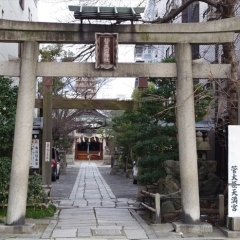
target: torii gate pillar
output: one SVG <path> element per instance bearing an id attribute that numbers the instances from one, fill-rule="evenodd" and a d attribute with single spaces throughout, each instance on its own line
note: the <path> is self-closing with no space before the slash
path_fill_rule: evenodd
<path id="1" fill-rule="evenodd" d="M 27 41 L 23 43 L 23 50 L 21 66 L 20 81 L 17 104 L 17 109 L 15 123 L 15 128 L 13 149 L 10 184 L 8 201 L 7 220 L 7 225 L 25 225 L 25 219 L 29 172 L 29 165 L 31 154 L 31 149 L 32 131 L 36 90 L 36 69 L 38 57 L 38 43 Z"/>
<path id="2" fill-rule="evenodd" d="M 200 212 L 199 193 L 198 178 L 197 155 L 196 143 L 195 122 L 194 99 L 192 68 L 192 56 L 191 45 L 188 43 L 180 43 L 176 45 L 177 78 L 177 122 L 178 128 L 179 150 L 180 170 L 181 190 L 182 218 L 183 224 L 179 223 L 174 224 L 176 232 L 185 232 L 197 231 L 198 228 L 202 232 L 212 232 L 212 226 L 207 224 L 203 226 L 200 222 Z M 195 229 L 193 231 L 193 224 Z"/>

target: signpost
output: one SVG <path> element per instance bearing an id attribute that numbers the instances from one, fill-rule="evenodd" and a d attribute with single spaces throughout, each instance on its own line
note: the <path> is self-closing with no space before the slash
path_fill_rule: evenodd
<path id="1" fill-rule="evenodd" d="M 45 162 L 50 162 L 50 155 L 51 151 L 50 146 L 51 148 L 50 142 L 46 142 L 45 153 Z"/>

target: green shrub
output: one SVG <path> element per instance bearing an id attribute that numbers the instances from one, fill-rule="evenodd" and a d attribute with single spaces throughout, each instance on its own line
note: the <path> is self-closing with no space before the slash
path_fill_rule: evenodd
<path id="1" fill-rule="evenodd" d="M 56 206 L 52 204 L 51 204 L 46 208 L 37 207 L 31 208 L 33 207 L 28 207 L 26 210 L 26 218 L 41 219 L 39 218 L 49 217 L 53 217 L 56 211 Z"/>
<path id="2" fill-rule="evenodd" d="M 46 208 L 41 208 L 40 206 L 36 207 L 27 207 L 26 212 L 26 218 L 29 218 L 38 219 L 46 217 L 53 217 L 56 211 L 56 206 L 52 204 L 51 204 Z M 5 221 L 1 220 L 2 219 L 4 219 L 6 217 L 7 213 L 7 208 L 0 208 L 0 223 L 2 222 L 3 223 Z"/>
<path id="3" fill-rule="evenodd" d="M 11 164 L 11 159 L 7 157 L 0 157 L 0 204 L 4 206 L 5 205 L 7 204 L 8 200 L 8 194 L 10 182 Z M 29 178 L 28 186 L 27 203 L 34 206 L 35 207 L 40 203 L 44 202 L 44 199 L 47 197 L 43 190 L 42 184 L 42 180 L 40 175 L 35 173 Z"/>
<path id="4" fill-rule="evenodd" d="M 18 88 L 17 86 L 13 86 L 13 80 L 11 79 L 0 76 L 0 83 L 1 81 L 0 88 L 0 135 L 0 157 L 11 157 L 13 144 L 14 134 L 15 122 L 15 118 L 17 103 Z"/>
<path id="5" fill-rule="evenodd" d="M 30 176 L 28 184 L 27 202 L 27 203 L 34 206 L 35 207 L 40 203 L 44 201 L 44 199 L 48 196 L 44 193 L 42 185 L 42 180 L 40 175 L 36 173 L 35 173 L 31 176 Z"/>
<path id="6" fill-rule="evenodd" d="M 4 157 L 0 158 L 0 204 L 4 204 L 3 205 L 7 204 L 8 198 L 8 193 L 10 181 L 11 162 L 11 159 L 7 157 Z"/>

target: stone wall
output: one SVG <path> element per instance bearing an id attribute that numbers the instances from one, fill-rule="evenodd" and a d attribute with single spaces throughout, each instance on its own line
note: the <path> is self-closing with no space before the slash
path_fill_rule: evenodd
<path id="1" fill-rule="evenodd" d="M 223 188 L 223 184 L 220 178 L 215 174 L 217 165 L 217 162 L 212 160 L 205 160 L 201 161 L 198 161 L 199 190 L 200 198 L 218 198 L 218 193 L 219 195 Z M 168 160 L 164 162 L 163 166 L 167 174 L 166 177 L 159 180 L 159 193 L 163 195 L 168 195 L 174 193 L 173 197 L 181 197 L 180 174 L 179 161 Z M 165 200 L 164 199 L 161 201 L 162 205 L 162 213 L 171 212 L 181 209 L 181 199 Z M 211 207 L 217 205 L 217 201 L 200 200 L 200 206 L 206 208 Z M 191 181 L 191 179 L 188 180 Z"/>

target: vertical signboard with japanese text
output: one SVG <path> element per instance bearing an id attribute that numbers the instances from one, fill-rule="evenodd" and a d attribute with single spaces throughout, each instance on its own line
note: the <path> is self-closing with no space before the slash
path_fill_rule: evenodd
<path id="1" fill-rule="evenodd" d="M 49 162 L 50 160 L 51 149 L 51 145 L 50 142 L 46 142 L 45 149 L 45 162 Z"/>
<path id="2" fill-rule="evenodd" d="M 116 33 L 96 33 L 95 36 L 95 48 L 96 62 L 95 67 L 98 69 L 116 69 L 117 67 L 118 44 L 118 34 Z"/>
<path id="3" fill-rule="evenodd" d="M 32 138 L 31 149 L 31 155 L 30 164 L 30 168 L 39 168 L 40 162 L 40 157 L 39 153 L 40 155 L 39 146 L 39 139 L 35 139 L 37 138 L 33 139 Z"/>
<path id="4" fill-rule="evenodd" d="M 228 177 L 228 217 L 240 217 L 240 206 L 239 202 L 240 192 L 240 139 L 240 126 L 238 125 L 231 125 L 229 126 L 228 127 Z"/>

